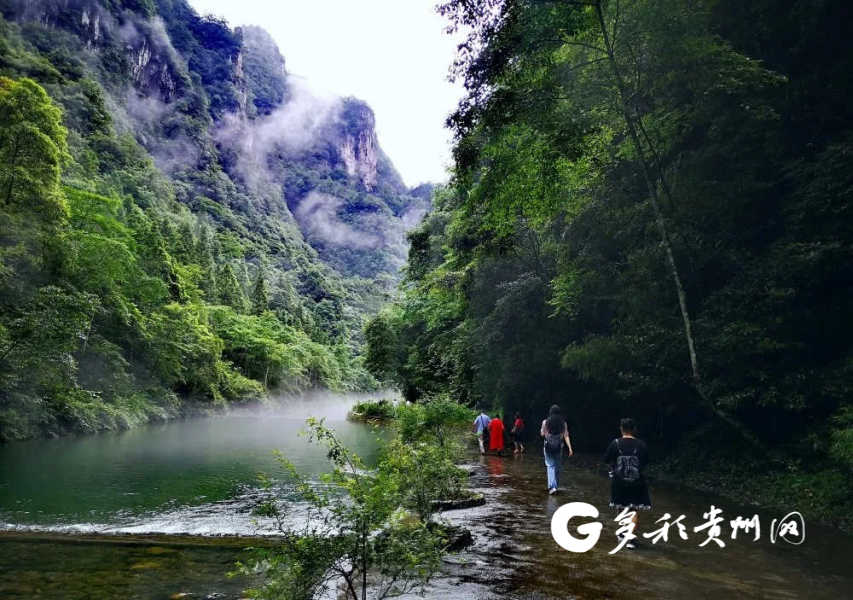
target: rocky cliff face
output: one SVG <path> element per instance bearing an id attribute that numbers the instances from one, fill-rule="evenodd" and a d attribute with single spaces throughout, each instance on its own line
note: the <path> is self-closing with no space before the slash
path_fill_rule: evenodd
<path id="1" fill-rule="evenodd" d="M 343 274 L 373 276 L 381 272 L 395 273 L 407 253 L 404 233 L 424 210 L 424 201 L 411 196 L 377 140 L 374 113 L 363 101 L 315 93 L 304 81 L 287 74 L 284 59 L 268 33 L 257 27 L 230 28 L 221 20 L 198 16 L 184 0 L 143 0 L 119 3 L 93 0 L 0 0 L 0 10 L 6 19 L 20 23 L 37 22 L 59 35 L 77 37 L 91 73 L 108 95 L 117 114 L 116 125 L 132 134 L 152 155 L 159 168 L 186 184 L 186 203 L 195 207 L 205 197 L 245 216 L 247 228 L 263 231 L 279 230 L 277 222 L 293 225 L 324 260 Z"/>
<path id="2" fill-rule="evenodd" d="M 348 175 L 355 178 L 368 191 L 373 190 L 377 182 L 377 171 L 379 160 L 379 146 L 375 131 L 375 120 L 373 112 L 365 103 L 352 99 L 347 99 L 342 106 L 339 118 L 339 127 L 338 136 L 335 141 L 339 155 L 345 166 Z"/>

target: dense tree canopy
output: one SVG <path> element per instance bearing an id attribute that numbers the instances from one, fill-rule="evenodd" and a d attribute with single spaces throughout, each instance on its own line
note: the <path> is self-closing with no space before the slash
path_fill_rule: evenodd
<path id="1" fill-rule="evenodd" d="M 392 343 L 393 353 L 370 348 L 368 365 L 378 377 L 389 373 L 410 398 L 447 390 L 466 400 L 539 417 L 553 401 L 565 405 L 580 447 L 598 448 L 612 433 L 619 417 L 629 414 L 640 420 L 642 433 L 664 448 L 680 443 L 683 457 L 695 435 L 734 442 L 716 446 L 715 464 L 726 451 L 742 460 L 744 447 L 774 461 L 776 472 L 795 472 L 802 481 L 835 480 L 850 469 L 851 294 L 850 131 L 849 107 L 834 103 L 840 88 L 851 93 L 849 42 L 837 37 L 818 43 L 819 31 L 834 31 L 843 9 L 839 2 L 821 2 L 807 9 L 796 3 L 740 5 L 734 2 L 454 0 L 438 7 L 454 26 L 469 29 L 454 69 L 469 92 L 449 121 L 456 134 L 454 177 L 425 223 L 413 234 L 403 298 L 370 325 L 373 339 Z M 824 507 L 842 499 L 848 487 L 828 485 L 817 494 Z"/>
<path id="2" fill-rule="evenodd" d="M 0 0 L 0 440 L 124 427 L 181 413 L 318 386 L 340 389 L 371 388 L 377 383 L 361 366 L 362 315 L 375 312 L 392 280 L 374 281 L 332 269 L 304 239 L 286 205 L 283 189 L 252 190 L 226 171 L 229 156 L 212 139 L 215 120 L 252 98 L 266 113 L 286 102 L 284 62 L 271 40 L 260 30 L 249 31 L 251 45 L 219 19 L 200 17 L 182 0 L 98 3 L 96 20 L 89 3 L 27 3 Z M 327 182 L 321 169 L 297 162 L 282 166 L 288 177 L 297 169 L 305 189 Z M 357 195 L 346 176 L 334 182 L 342 194 Z M 238 71 L 239 54 L 248 54 L 247 81 Z M 385 269 L 385 257 L 366 257 L 367 251 L 351 261 L 376 260 Z"/>

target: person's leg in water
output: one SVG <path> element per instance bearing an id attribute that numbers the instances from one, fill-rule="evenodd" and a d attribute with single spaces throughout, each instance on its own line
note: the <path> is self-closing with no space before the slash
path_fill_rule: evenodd
<path id="1" fill-rule="evenodd" d="M 480 454 L 483 455 L 485 454 L 484 441 L 484 436 L 482 432 L 481 432 L 477 434 L 478 444 L 479 444 Z"/>
<path id="2" fill-rule="evenodd" d="M 559 477 L 559 470 L 560 466 L 559 461 L 559 457 L 555 457 L 551 455 L 546 451 L 544 451 L 544 455 L 548 484 L 548 489 L 551 494 L 556 493 L 558 487 Z"/>

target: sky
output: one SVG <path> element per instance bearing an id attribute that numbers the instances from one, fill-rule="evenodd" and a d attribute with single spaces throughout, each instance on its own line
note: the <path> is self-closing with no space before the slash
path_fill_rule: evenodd
<path id="1" fill-rule="evenodd" d="M 446 181 L 446 169 L 450 162 L 450 133 L 444 126 L 445 119 L 464 92 L 460 83 L 452 84 L 446 79 L 458 41 L 444 32 L 445 20 L 434 11 L 435 0 L 188 0 L 198 13 L 224 17 L 232 27 L 257 24 L 269 32 L 281 50 L 288 72 L 308 79 L 313 87 L 342 96 L 353 96 L 365 100 L 375 112 L 379 142 L 409 187 L 424 182 Z"/>

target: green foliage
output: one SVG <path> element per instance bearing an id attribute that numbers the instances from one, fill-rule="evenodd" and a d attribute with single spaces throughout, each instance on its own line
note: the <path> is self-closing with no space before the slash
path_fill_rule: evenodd
<path id="1" fill-rule="evenodd" d="M 255 562 L 238 564 L 238 571 L 254 574 L 261 565 L 265 576 L 265 586 L 249 591 L 252 598 L 320 598 L 328 582 L 340 586 L 344 597 L 353 600 L 365 597 L 383 598 L 421 590 L 440 566 L 447 543 L 441 529 L 430 523 L 426 514 L 414 515 L 404 509 L 409 506 L 429 508 L 432 493 L 446 485 L 439 481 L 445 474 L 431 471 L 425 476 L 411 468 L 430 463 L 427 456 L 404 446 L 389 447 L 375 471 L 370 472 L 358 456 L 341 444 L 333 432 L 320 421 L 309 419 L 308 439 L 326 447 L 332 470 L 322 478 L 325 485 L 319 487 L 298 473 L 292 463 L 280 456 L 280 462 L 292 481 L 295 496 L 309 506 L 303 525 L 287 526 L 285 519 L 293 500 L 274 498 L 258 507 L 256 515 L 277 518 L 283 543 L 274 549 L 256 551 Z"/>
<path id="2" fill-rule="evenodd" d="M 210 308 L 212 325 L 216 333 L 224 342 L 226 347 L 224 355 L 250 377 L 263 383 L 265 387 L 293 391 L 312 386 L 321 386 L 339 390 L 344 385 L 340 361 L 331 349 L 310 339 L 304 332 L 282 323 L 270 311 L 260 316 L 238 314 L 228 307 L 219 306 Z"/>
<path id="3" fill-rule="evenodd" d="M 849 41 L 817 44 L 824 31 L 834 31 L 839 9 L 775 11 L 766 2 L 745 6 L 731 1 L 691 6 L 679 1 L 595 2 L 448 1 L 438 9 L 470 34 L 454 68 L 469 92 L 449 121 L 456 133 L 454 180 L 437 195 L 435 211 L 410 236 L 411 248 L 401 297 L 369 325 L 367 363 L 374 374 L 396 382 L 408 400 L 445 393 L 469 403 L 521 412 L 528 421 L 542 417 L 551 403 L 561 404 L 573 425 L 578 446 L 598 451 L 622 415 L 637 418 L 642 434 L 667 451 L 686 452 L 678 442 L 705 422 L 736 424 L 738 431 L 776 457 L 769 467 L 784 493 L 807 488 L 822 498 L 814 507 L 850 506 L 818 480 L 835 481 L 849 470 L 850 321 L 850 196 L 851 112 L 840 98 L 853 92 L 844 70 L 851 68 Z M 803 460 L 793 476 L 779 475 L 787 456 Z M 697 458 L 689 467 L 726 462 L 718 453 Z"/>
<path id="4" fill-rule="evenodd" d="M 385 398 L 378 400 L 366 400 L 355 404 L 349 413 L 351 417 L 361 420 L 374 422 L 379 421 L 388 421 L 394 419 L 397 413 L 397 408 L 393 401 Z"/>
<path id="5" fill-rule="evenodd" d="M 6 159 L 1 185 L 10 194 L 0 205 L 0 286 L 3 300 L 0 304 L 0 422 L 3 440 L 76 430 L 87 432 L 128 427 L 150 420 L 176 415 L 183 399 L 210 405 L 261 398 L 270 390 L 295 391 L 312 386 L 343 388 L 374 385 L 347 347 L 322 343 L 342 339 L 340 304 L 331 301 L 326 290 L 332 286 L 320 273 L 311 299 L 296 296 L 290 283 L 269 289 L 264 268 L 259 270 L 251 293 L 251 308 L 237 274 L 246 275 L 241 238 L 229 232 L 222 236 L 174 203 L 175 188 L 158 173 L 136 143 L 96 127 L 74 134 L 70 159 L 60 110 L 34 81 L 3 79 L 1 87 L 5 137 L 0 136 L 0 150 Z M 288 300 L 274 313 L 267 310 L 282 289 Z M 69 184 L 60 186 L 60 169 L 71 160 Z M 82 101 L 100 106 L 100 95 L 92 90 Z M 20 136 L 35 140 L 16 151 Z M 90 163 L 79 162 L 94 148 L 98 151 Z M 234 241 L 241 249 L 236 253 L 220 240 Z M 335 322 L 336 332 L 324 330 Z"/>
<path id="6" fill-rule="evenodd" d="M 61 111 L 50 99 L 42 87 L 32 80 L 26 78 L 16 81 L 0 76 L 0 203 L 5 207 L 25 214 L 48 225 L 61 221 L 66 215 L 67 209 L 59 187 L 61 168 L 69 157 L 66 143 L 67 131 L 63 125 Z"/>
<path id="7" fill-rule="evenodd" d="M 379 380 L 387 380 L 391 378 L 396 370 L 394 350 L 397 344 L 394 338 L 394 332 L 390 323 L 388 315 L 381 313 L 369 321 L 365 329 L 365 337 L 367 345 L 367 352 L 365 358 L 365 368 Z"/>
<path id="8" fill-rule="evenodd" d="M 258 113 L 263 114 L 268 114 L 284 100 L 287 89 L 284 71 L 284 60 L 274 42 L 266 31 L 258 27 L 249 26 L 239 29 L 243 37 L 244 57 L 244 71 L 251 96 L 251 101 Z"/>
<path id="9" fill-rule="evenodd" d="M 231 156 L 214 143 L 213 126 L 225 113 L 246 109 L 250 120 L 273 110 L 288 99 L 283 61 L 271 40 L 260 31 L 231 30 L 222 19 L 198 16 L 184 0 L 137 0 L 98 4 L 99 19 L 83 19 L 80 5 L 4 3 L 0 20 L 0 406 L 0 438 L 5 439 L 132 426 L 144 420 L 177 415 L 191 403 L 207 407 L 315 386 L 371 390 L 379 384 L 362 366 L 363 316 L 376 313 L 394 281 L 349 277 L 328 266 L 304 239 L 286 205 L 317 186 L 358 206 L 390 212 L 386 201 L 400 200 L 394 210 L 406 208 L 401 189 L 384 189 L 396 175 L 384 171 L 382 189 L 368 195 L 345 176 L 334 181 L 328 163 L 305 157 L 269 166 L 280 171 L 287 190 L 256 189 L 237 176 Z M 352 258 L 388 270 L 385 251 L 368 250 Z M 57 298 L 54 310 L 44 303 L 45 294 Z M 41 319 L 50 327 L 42 332 L 34 325 Z"/>
<path id="10" fill-rule="evenodd" d="M 842 406 L 838 413 L 833 419 L 833 424 L 835 427 L 831 430 L 830 455 L 848 468 L 853 468 L 853 406 L 849 405 Z"/>
<path id="11" fill-rule="evenodd" d="M 452 443 L 452 431 L 469 426 L 476 415 L 474 411 L 454 401 L 445 395 L 429 398 L 419 403 L 400 404 L 396 410 L 397 426 L 401 439 L 405 443 L 430 442 L 442 447 Z"/>
<path id="12" fill-rule="evenodd" d="M 414 512 L 425 522 L 429 522 L 435 513 L 435 501 L 456 499 L 462 496 L 468 477 L 467 473 L 455 464 L 455 459 L 459 454 L 458 449 L 446 440 L 444 444 L 438 444 L 432 439 L 425 441 L 405 441 L 401 435 L 388 444 L 380 464 L 379 471 L 395 481 L 401 492 L 400 505 Z"/>
<path id="13" fill-rule="evenodd" d="M 264 274 L 262 269 L 259 269 L 251 295 L 252 313 L 256 315 L 259 315 L 263 313 L 269 308 L 270 298 Z"/>
<path id="14" fill-rule="evenodd" d="M 225 263 L 216 277 L 220 302 L 234 309 L 238 312 L 246 312 L 247 308 L 247 300 L 244 292 L 230 263 Z"/>

